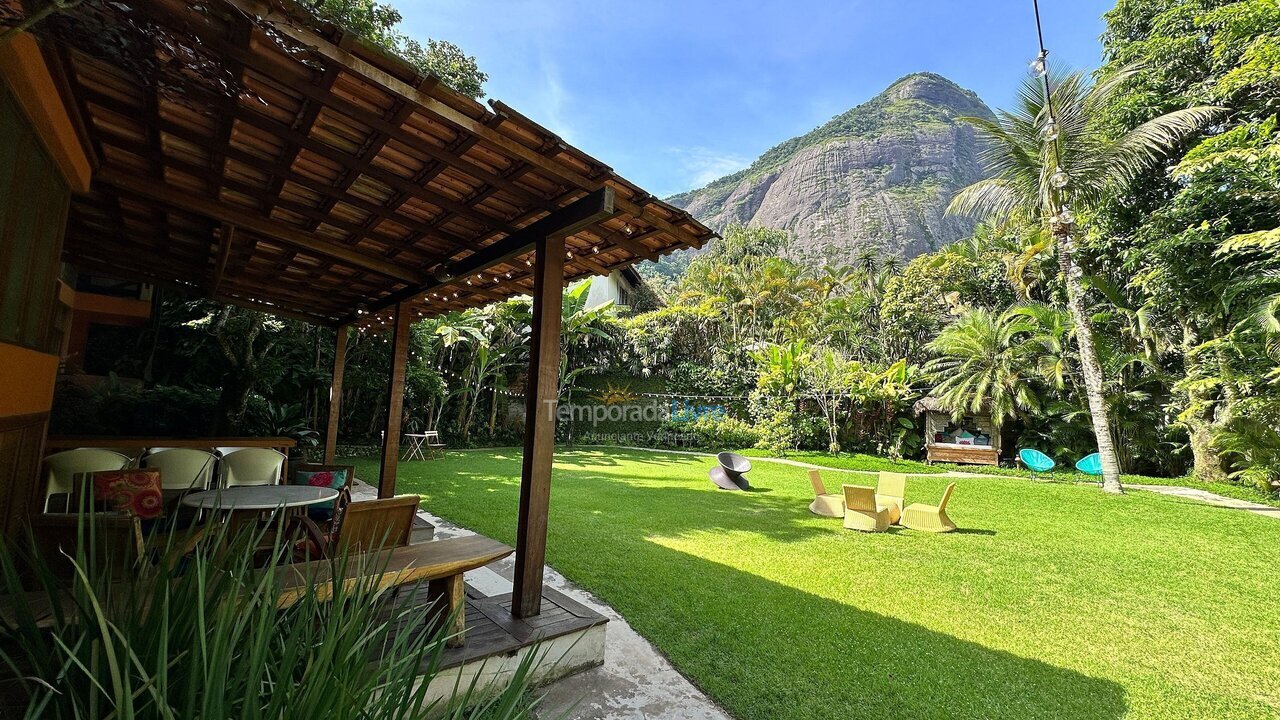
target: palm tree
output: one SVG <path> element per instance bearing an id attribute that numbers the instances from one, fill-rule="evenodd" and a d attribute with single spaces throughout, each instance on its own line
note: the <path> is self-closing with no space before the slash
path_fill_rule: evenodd
<path id="1" fill-rule="evenodd" d="M 941 331 L 927 348 L 938 356 L 929 362 L 925 369 L 938 380 L 932 391 L 943 405 L 957 415 L 987 412 L 997 429 L 1021 410 L 1036 410 L 1040 403 L 1031 382 L 1034 371 L 1034 356 L 1029 350 L 1032 346 L 1022 341 L 1034 328 L 1023 316 L 1011 310 L 999 314 L 983 309 L 975 309 L 967 312 Z"/>
<path id="2" fill-rule="evenodd" d="M 1052 105 L 1047 98 L 1051 79 L 1029 78 L 1023 83 L 1015 110 L 997 112 L 996 119 L 965 118 L 986 141 L 981 156 L 992 177 L 967 186 L 954 197 L 947 212 L 969 214 L 1046 229 L 1054 241 L 1072 318 L 1093 429 L 1102 461 L 1105 492 L 1121 493 L 1120 470 L 1110 430 L 1105 402 L 1104 379 L 1084 298 L 1085 292 L 1075 238 L 1083 232 L 1072 209 L 1087 211 L 1098 206 L 1108 195 L 1121 190 L 1223 112 L 1221 108 L 1203 106 L 1174 111 L 1151 120 L 1115 138 L 1102 122 L 1122 83 L 1138 71 L 1129 67 L 1093 84 L 1081 73 L 1052 77 Z"/>

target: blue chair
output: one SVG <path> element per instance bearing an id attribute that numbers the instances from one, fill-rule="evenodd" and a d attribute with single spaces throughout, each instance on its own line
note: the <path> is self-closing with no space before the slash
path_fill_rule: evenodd
<path id="1" fill-rule="evenodd" d="M 1045 454 L 1037 450 L 1029 448 L 1019 450 L 1018 456 L 1024 466 L 1034 472 L 1040 473 L 1047 472 L 1053 469 L 1056 465 L 1055 461 Z"/>
<path id="2" fill-rule="evenodd" d="M 1102 465 L 1099 453 L 1093 453 L 1082 458 L 1076 462 L 1075 467 L 1080 471 L 1089 475 L 1097 476 L 1102 475 Z"/>

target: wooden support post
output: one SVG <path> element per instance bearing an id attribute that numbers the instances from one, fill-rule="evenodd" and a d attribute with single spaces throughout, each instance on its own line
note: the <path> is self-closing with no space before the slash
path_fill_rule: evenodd
<path id="1" fill-rule="evenodd" d="M 324 449 L 323 464 L 332 465 L 335 461 L 336 451 L 343 387 L 343 379 L 348 338 L 349 325 L 341 325 L 336 330 L 336 334 L 328 419 Z"/>
<path id="2" fill-rule="evenodd" d="M 526 394 L 525 432 L 512 605 L 513 616 L 524 618 L 539 615 L 542 595 L 550 489 L 558 405 L 560 344 L 565 248 L 563 236 L 544 238 L 536 242 L 535 281 L 529 367 Z"/>
<path id="3" fill-rule="evenodd" d="M 378 498 L 394 498 L 400 444 L 403 407 L 404 382 L 407 365 L 411 318 L 412 312 L 407 302 L 397 304 L 394 314 L 394 333 L 392 343 L 392 360 L 388 386 L 387 411 L 384 426 L 384 436 L 378 490 Z"/>

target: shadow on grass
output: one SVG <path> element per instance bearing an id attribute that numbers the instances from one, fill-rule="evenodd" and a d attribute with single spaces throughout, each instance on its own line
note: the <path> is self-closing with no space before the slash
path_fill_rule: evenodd
<path id="1" fill-rule="evenodd" d="M 817 518 L 792 493 L 722 492 L 690 482 L 706 463 L 682 455 L 643 463 L 637 455 L 564 454 L 558 456 L 549 521 L 549 562 L 613 606 L 693 680 L 740 720 L 886 717 L 1103 720 L 1122 717 L 1127 709 L 1124 690 L 1119 684 L 976 643 L 776 581 L 668 545 L 700 548 L 707 534 L 753 535 L 788 544 L 846 532 L 848 551 L 878 552 L 884 545 L 922 539 L 920 533 L 896 528 L 893 540 L 841 530 L 838 519 Z M 456 522 L 506 542 L 514 542 L 518 496 L 519 458 L 483 461 L 466 459 L 448 466 L 402 466 L 401 490 L 427 494 L 426 506 Z M 619 459 L 637 467 L 629 476 L 592 471 L 617 465 Z M 993 530 L 963 529 L 952 540 L 966 543 L 966 536 L 992 536 Z M 699 466 L 676 470 L 672 464 Z"/>
<path id="2" fill-rule="evenodd" d="M 634 592 L 602 590 L 602 596 L 715 699 L 742 720 L 785 718 L 984 718 L 994 720 L 1104 720 L 1122 718 L 1128 710 L 1123 687 L 1119 684 L 937 632 L 920 625 L 848 605 L 715 562 L 649 543 L 651 550 L 641 552 L 645 566 L 666 567 L 679 583 L 650 589 L 668 596 L 637 603 Z"/>

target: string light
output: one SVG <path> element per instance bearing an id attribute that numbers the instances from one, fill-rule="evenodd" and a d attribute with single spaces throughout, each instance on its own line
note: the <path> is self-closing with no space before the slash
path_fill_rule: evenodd
<path id="1" fill-rule="evenodd" d="M 1042 136 L 1046 142 L 1055 142 L 1059 136 L 1059 132 L 1057 124 L 1051 116 L 1042 130 Z"/>
<path id="2" fill-rule="evenodd" d="M 1051 84 L 1047 64 L 1048 51 L 1045 46 L 1038 0 L 1033 0 L 1033 4 L 1039 52 L 1036 58 L 1031 64 L 1031 72 L 1040 78 L 1045 103 L 1046 123 L 1043 133 L 1046 141 L 1050 143 L 1055 163 L 1055 170 L 1048 178 L 1050 186 L 1056 190 L 1061 191 L 1067 188 L 1071 181 L 1069 174 L 1061 167 L 1062 151 L 1059 139 L 1060 135 L 1053 103 Z M 1070 233 L 1075 221 L 1075 214 L 1071 211 L 1066 202 L 1062 202 L 1059 212 L 1051 218 L 1051 228 L 1055 233 L 1064 235 Z"/>
<path id="3" fill-rule="evenodd" d="M 597 245 L 592 247 L 592 253 L 595 254 L 599 254 L 600 250 L 599 246 Z"/>
<path id="4" fill-rule="evenodd" d="M 634 231 L 634 227 L 630 223 L 626 223 L 623 228 L 623 233 L 629 237 L 633 235 Z"/>
<path id="5" fill-rule="evenodd" d="M 1070 176 L 1059 166 L 1057 166 L 1054 173 L 1050 176 L 1049 181 L 1054 188 L 1061 189 L 1065 188 L 1070 183 Z"/>
<path id="6" fill-rule="evenodd" d="M 1038 77 L 1044 77 L 1047 73 L 1047 59 L 1048 51 L 1041 47 L 1040 53 L 1030 62 L 1030 69 L 1032 73 Z"/>

